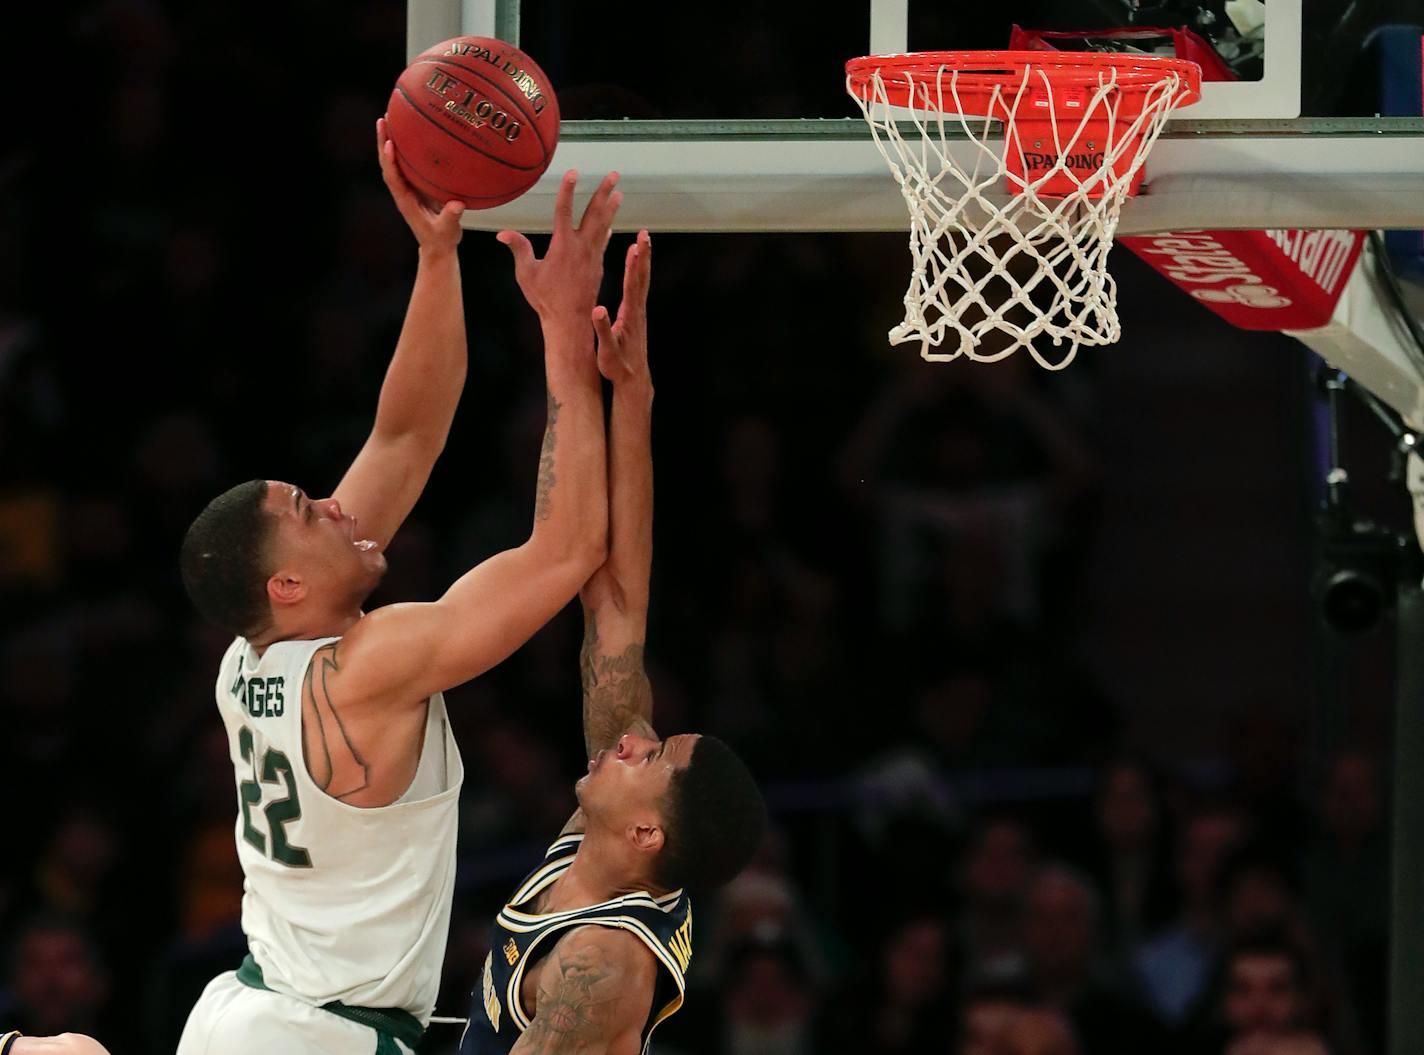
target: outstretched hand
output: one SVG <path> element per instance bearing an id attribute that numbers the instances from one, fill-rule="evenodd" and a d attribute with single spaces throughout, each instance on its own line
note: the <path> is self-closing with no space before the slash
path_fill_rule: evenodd
<path id="1" fill-rule="evenodd" d="M 572 169 L 564 175 L 556 198 L 553 234 L 544 257 L 537 258 L 530 242 L 523 234 L 510 230 L 499 232 L 497 239 L 510 248 L 514 258 L 516 281 L 527 300 L 544 321 L 575 322 L 586 326 L 594 306 L 602 279 L 604 253 L 611 236 L 613 220 L 623 196 L 615 188 L 619 173 L 609 173 L 593 194 L 577 227 L 572 223 L 573 197 L 578 175 Z"/>
<path id="2" fill-rule="evenodd" d="M 651 254 L 650 235 L 643 229 L 627 251 L 622 298 L 616 319 L 610 323 L 608 310 L 601 305 L 593 310 L 592 319 L 598 337 L 597 360 L 600 373 L 616 386 L 627 382 L 650 380 L 647 353 L 647 333 L 646 306 L 650 282 Z"/>
<path id="3" fill-rule="evenodd" d="M 378 154 L 383 177 L 399 211 L 411 229 L 422 249 L 454 249 L 461 239 L 462 231 L 459 221 L 465 207 L 459 200 L 448 201 L 440 210 L 434 209 L 419 195 L 402 174 L 396 161 L 394 143 L 390 140 L 384 116 L 376 122 Z"/>

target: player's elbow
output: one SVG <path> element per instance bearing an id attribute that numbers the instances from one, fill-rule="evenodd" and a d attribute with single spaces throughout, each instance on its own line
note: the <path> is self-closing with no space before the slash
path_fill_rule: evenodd
<path id="1" fill-rule="evenodd" d="M 582 583 L 607 561 L 608 549 L 606 530 L 581 530 L 554 538 L 536 531 L 529 544 L 542 550 L 547 560 L 568 567 Z"/>
<path id="2" fill-rule="evenodd" d="M 599 532 L 589 543 L 585 561 L 588 568 L 588 575 L 592 575 L 598 568 L 603 566 L 609 558 L 610 551 L 606 534 Z"/>
<path id="3" fill-rule="evenodd" d="M 608 557 L 608 547 L 606 537 L 601 533 L 597 536 L 584 539 L 574 545 L 566 559 L 574 570 L 580 584 L 584 582 L 603 566 Z"/>

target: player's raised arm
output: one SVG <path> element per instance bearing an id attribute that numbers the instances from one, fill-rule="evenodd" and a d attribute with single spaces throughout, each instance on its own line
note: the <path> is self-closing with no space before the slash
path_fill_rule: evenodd
<path id="1" fill-rule="evenodd" d="M 453 200 L 437 211 L 426 205 L 400 174 L 383 119 L 377 122 L 378 153 L 383 177 L 396 205 L 417 239 L 420 252 L 416 279 L 404 324 L 381 390 L 373 430 L 334 493 L 343 510 L 357 517 L 361 536 L 375 540 L 384 548 L 416 503 L 445 444 L 466 377 L 467 348 L 457 247 L 462 233 L 459 221 L 464 205 Z"/>
<path id="2" fill-rule="evenodd" d="M 650 237 L 643 230 L 627 254 L 622 299 L 616 321 L 610 322 L 606 309 L 599 307 L 594 314 L 600 372 L 612 382 L 613 401 L 609 425 L 610 538 L 608 560 L 585 584 L 580 594 L 585 620 L 585 638 L 580 658 L 586 749 L 590 756 L 613 746 L 625 731 L 651 736 L 652 695 L 643 660 L 652 558 L 653 474 L 650 437 L 653 390 L 648 363 L 646 309 L 651 263 Z"/>
<path id="3" fill-rule="evenodd" d="M 491 557 L 456 581 L 438 602 L 395 605 L 373 611 L 348 632 L 335 656 L 343 704 L 420 702 L 431 693 L 463 683 L 506 658 L 569 601 L 607 554 L 607 490 L 602 396 L 590 319 L 602 275 L 602 260 L 621 195 L 615 191 L 616 173 L 605 179 L 593 195 L 578 228 L 572 224 L 572 198 L 577 175 L 571 172 L 563 180 L 556 206 L 555 231 L 545 258 L 537 260 L 527 240 L 509 231 L 499 236 L 514 252 L 517 282 L 538 315 L 544 332 L 549 415 L 539 461 L 537 491 L 530 538 L 521 546 Z M 361 674 L 345 677 L 355 666 Z"/>

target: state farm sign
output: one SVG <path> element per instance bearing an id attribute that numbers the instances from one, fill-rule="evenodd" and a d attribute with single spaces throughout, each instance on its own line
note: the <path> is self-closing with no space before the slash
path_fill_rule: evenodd
<path id="1" fill-rule="evenodd" d="M 1207 307 L 1241 328 L 1267 330 L 1299 330 L 1316 328 L 1327 324 L 1362 248 L 1364 231 L 1205 231 L 1191 230 L 1144 236 L 1123 237 L 1118 240 Z"/>

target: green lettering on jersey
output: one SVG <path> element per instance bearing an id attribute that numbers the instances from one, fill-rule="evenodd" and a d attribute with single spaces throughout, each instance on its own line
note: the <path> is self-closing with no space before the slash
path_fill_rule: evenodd
<path id="1" fill-rule="evenodd" d="M 260 853 L 266 854 L 266 839 L 251 823 L 251 807 L 261 801 L 262 793 L 260 785 L 256 779 L 240 782 L 240 801 L 243 824 L 243 838 Z M 253 764 L 254 779 L 256 775 L 256 768 L 253 757 L 254 751 L 254 741 L 252 731 L 244 725 L 239 734 L 239 750 L 244 761 Z"/>
<path id="2" fill-rule="evenodd" d="M 270 803 L 264 810 L 272 837 L 272 859 L 290 867 L 311 867 L 310 855 L 306 849 L 290 845 L 285 834 L 286 823 L 300 818 L 301 814 L 291 763 L 283 752 L 270 748 L 264 756 L 262 777 L 265 783 L 275 783 L 279 775 L 286 785 L 287 797 Z"/>
<path id="3" fill-rule="evenodd" d="M 286 833 L 286 825 L 301 818 L 301 810 L 292 766 L 285 753 L 270 747 L 263 753 L 260 768 L 261 782 L 257 778 L 259 773 L 252 730 L 244 725 L 239 734 L 239 748 L 242 759 L 252 765 L 253 779 L 241 781 L 239 788 L 243 823 L 243 838 L 260 853 L 268 855 L 266 838 L 251 823 L 251 807 L 262 802 L 263 784 L 285 784 L 287 795 L 268 803 L 263 810 L 271 838 L 271 859 L 288 867 L 300 868 L 311 867 L 310 853 L 305 849 L 291 844 Z M 279 685 L 276 698 L 280 707 L 281 694 Z M 248 684 L 261 684 L 261 679 L 257 679 Z"/>
<path id="4" fill-rule="evenodd" d="M 274 677 L 250 679 L 246 684 L 245 696 L 242 690 L 242 678 L 234 687 L 234 691 L 243 701 L 250 716 L 255 718 L 266 717 L 281 717 L 284 713 L 284 679 L 278 676 Z"/>

